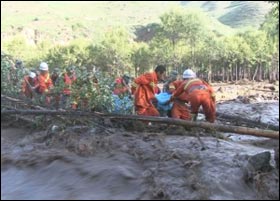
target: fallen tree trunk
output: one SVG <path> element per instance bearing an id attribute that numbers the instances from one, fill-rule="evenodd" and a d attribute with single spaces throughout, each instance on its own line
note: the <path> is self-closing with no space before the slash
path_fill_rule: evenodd
<path id="1" fill-rule="evenodd" d="M 94 112 L 72 111 L 65 111 L 49 110 L 45 111 L 33 110 L 1 110 L 1 115 L 10 114 L 20 114 L 25 115 L 29 114 L 38 115 L 61 115 L 86 116 L 90 116 L 114 119 L 136 120 L 163 123 L 167 124 L 178 125 L 189 128 L 192 127 L 197 127 L 201 128 L 214 130 L 218 131 L 229 132 L 239 134 L 249 135 L 279 139 L 279 132 L 270 130 L 254 129 L 245 127 L 225 125 L 216 124 L 216 123 L 199 122 L 195 122 L 176 119 L 161 117 L 152 117 L 144 116 L 130 115 L 110 114 L 106 114 Z"/>
<path id="2" fill-rule="evenodd" d="M 24 101 L 23 100 L 14 98 L 1 94 L 1 100 L 2 98 L 7 100 L 10 101 L 26 106 L 37 109 L 44 110 L 48 110 L 45 108 L 40 106 L 28 104 Z"/>
<path id="3" fill-rule="evenodd" d="M 131 115 L 126 117 L 118 115 L 110 118 L 118 119 L 139 120 L 155 122 L 170 124 L 183 126 L 188 128 L 191 127 L 197 127 L 201 128 L 214 130 L 218 131 L 229 132 L 240 134 L 258 136 L 262 137 L 266 137 L 275 139 L 279 139 L 279 132 L 275 131 L 258 129 L 254 129 L 245 127 L 235 126 L 222 125 L 214 123 L 202 122 L 198 122 L 186 121 L 178 119 L 167 118 L 161 117 L 150 117 Z"/>
<path id="4" fill-rule="evenodd" d="M 22 103 L 25 101 L 18 99 L 14 98 L 1 94 L 1 98 L 5 98 L 6 99 L 14 102 L 18 102 Z"/>
<path id="5" fill-rule="evenodd" d="M 244 127 L 244 124 L 246 124 L 246 126 L 255 127 L 271 130 L 279 131 L 279 126 L 273 125 L 274 124 L 264 123 L 259 121 L 255 121 L 250 119 L 243 118 L 239 116 L 235 116 L 217 112 L 216 111 L 217 119 L 222 120 L 229 120 L 234 121 L 235 125 Z M 10 101 L 22 104 L 31 108 L 42 110 L 49 111 L 48 109 L 37 105 L 31 105 L 26 103 L 22 100 L 11 97 L 1 94 L 1 98 L 3 98 Z M 202 109 L 198 112 L 203 113 Z M 11 109 L 13 108 L 8 108 Z M 85 114 L 84 111 L 83 113 Z M 51 113 L 54 114 L 56 113 Z M 64 109 L 63 111 L 65 111 Z"/>
<path id="6" fill-rule="evenodd" d="M 279 126 L 278 126 L 271 124 L 265 123 L 258 121 L 256 121 L 244 118 L 237 116 L 230 115 L 226 114 L 220 113 L 217 112 L 217 119 L 221 119 L 221 120 L 225 119 L 232 120 L 238 124 L 238 125 L 247 124 L 251 126 L 259 127 L 261 126 L 262 128 L 269 129 L 277 131 L 279 131 Z"/>
<path id="7" fill-rule="evenodd" d="M 17 119 L 20 119 L 24 121 L 29 123 L 36 124 L 36 121 L 30 118 L 29 118 L 22 116 L 15 115 L 13 116 Z"/>

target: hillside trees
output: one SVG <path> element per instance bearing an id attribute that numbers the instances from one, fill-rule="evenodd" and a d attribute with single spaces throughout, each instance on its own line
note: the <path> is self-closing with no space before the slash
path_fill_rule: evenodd
<path id="1" fill-rule="evenodd" d="M 197 48 L 199 45 L 204 39 L 207 33 L 211 33 L 206 27 L 206 23 L 210 22 L 207 20 L 205 15 L 201 12 L 190 12 L 190 11 L 185 14 L 184 19 L 184 30 L 185 28 L 184 38 L 191 49 L 191 60 L 192 64 L 191 66 L 192 68 L 196 68 L 198 63 L 196 59 L 197 55 L 196 54 Z"/>
<path id="2" fill-rule="evenodd" d="M 264 22 L 261 26 L 261 30 L 265 31 L 266 35 L 267 35 L 267 39 L 269 43 L 270 49 L 272 51 L 271 64 L 268 69 L 269 79 L 272 82 L 279 78 L 279 2 L 277 1 L 272 1 L 270 2 L 274 5 L 271 11 L 267 14 Z"/>
<path id="3" fill-rule="evenodd" d="M 120 27 L 108 30 L 104 35 L 103 39 L 97 41 L 86 39 L 78 39 L 67 45 L 54 45 L 46 42 L 33 46 L 29 46 L 24 39 L 17 36 L 13 40 L 4 42 L 3 49 L 6 53 L 13 55 L 16 58 L 22 58 L 27 66 L 34 68 L 42 61 L 48 62 L 51 70 L 55 67 L 64 68 L 70 65 L 74 65 L 80 67 L 90 70 L 96 67 L 102 71 L 110 74 L 115 77 L 121 74 L 126 73 L 136 76 L 152 69 L 158 64 L 167 64 L 167 73 L 174 69 L 181 73 L 187 68 L 191 68 L 196 71 L 198 75 L 208 80 L 237 81 L 241 79 L 260 80 L 267 79 L 274 80 L 278 80 L 279 64 L 279 19 L 276 19 L 274 14 L 269 14 L 259 30 L 255 29 L 247 29 L 236 34 L 224 35 L 209 29 L 212 23 L 211 19 L 200 11 L 176 10 L 174 9 L 160 16 L 160 23 L 154 24 L 153 34 L 151 40 L 142 40 L 146 42 L 141 42 L 132 35 L 130 31 L 124 28 Z"/>
<path id="4" fill-rule="evenodd" d="M 161 18 L 161 23 L 162 29 L 159 29 L 160 33 L 156 35 L 161 41 L 158 46 L 164 44 L 166 40 L 169 41 L 170 45 L 165 47 L 165 50 L 172 50 L 173 54 L 168 51 L 169 57 L 173 58 L 173 68 L 176 68 L 176 64 L 179 57 L 179 63 L 187 62 L 186 66 L 191 67 L 210 81 L 214 75 L 218 76 L 222 74 L 222 80 L 233 81 L 237 81 L 244 78 L 255 80 L 261 80 L 269 78 L 269 73 L 271 70 L 271 57 L 273 53 L 272 43 L 270 43 L 264 31 L 253 29 L 255 30 L 247 30 L 234 35 L 224 36 L 219 36 L 213 32 L 208 30 L 206 25 L 211 22 L 197 12 L 177 12 L 173 11 L 163 15 Z M 182 49 L 182 45 L 184 48 L 184 57 L 182 57 L 183 53 L 177 50 Z"/>
<path id="5" fill-rule="evenodd" d="M 96 45 L 90 45 L 87 49 L 89 53 L 89 58 L 96 66 L 100 67 L 103 71 L 110 72 L 114 74 L 122 74 L 126 72 L 126 71 L 131 72 L 133 68 L 132 69 L 131 62 L 131 58 L 133 43 L 133 39 L 129 32 L 123 28 L 117 28 L 105 34 L 105 37 L 101 43 Z"/>
<path id="6" fill-rule="evenodd" d="M 200 47 L 197 53 L 198 57 L 197 58 L 198 61 L 197 66 L 199 66 L 199 73 L 201 73 L 201 76 L 205 78 L 210 82 L 212 81 L 213 73 L 213 66 L 214 68 L 218 65 L 219 55 L 219 42 L 217 38 L 214 33 L 210 34 L 205 38 L 205 39 L 203 43 Z M 218 74 L 216 73 L 214 73 L 214 74 Z"/>
<path id="7" fill-rule="evenodd" d="M 134 66 L 134 72 L 135 76 L 137 76 L 147 71 L 149 71 L 151 66 L 153 65 L 151 52 L 149 48 L 148 44 L 144 43 L 138 43 L 137 45 L 136 43 L 132 51 L 131 58 L 132 66 Z"/>
<path id="8" fill-rule="evenodd" d="M 10 40 L 5 42 L 3 46 L 4 46 L 3 48 L 7 54 L 11 54 L 12 55 L 16 58 L 24 58 L 29 59 L 27 58 L 26 58 L 26 54 L 31 47 L 29 46 L 28 45 L 24 37 L 17 35 Z"/>
<path id="9" fill-rule="evenodd" d="M 156 44 L 160 45 L 160 47 L 159 48 L 167 50 L 165 53 L 165 55 L 161 55 L 161 58 L 164 58 L 166 56 L 170 58 L 166 60 L 172 59 L 173 62 L 170 63 L 171 66 L 176 68 L 176 66 L 178 54 L 176 54 L 177 44 L 183 39 L 185 32 L 185 17 L 181 10 L 173 10 L 169 12 L 164 14 L 160 17 L 161 22 L 157 37 L 158 37 L 158 41 L 160 40 L 162 44 L 158 43 Z M 165 42 L 167 41 L 165 40 L 169 41 L 169 44 Z M 166 61 L 164 62 L 168 63 L 170 62 Z M 161 46 L 165 45 L 166 47 Z M 171 50 L 172 52 L 169 51 Z"/>
<path id="10" fill-rule="evenodd" d="M 3 46 L 1 43 L 1 50 L 3 49 L 5 53 L 13 56 L 14 58 L 22 60 L 27 68 L 32 67 L 38 65 L 38 61 L 41 61 L 48 51 L 51 46 L 49 42 L 45 41 L 41 42 L 36 45 L 32 45 L 28 44 L 26 40 L 23 36 L 19 35 L 14 36 L 14 37 L 7 41 L 3 41 Z"/>
<path id="11" fill-rule="evenodd" d="M 252 54 L 249 62 L 253 65 L 252 66 L 250 73 L 251 79 L 255 81 L 256 75 L 258 80 L 262 80 L 267 69 L 269 62 L 269 51 L 268 42 L 265 33 L 262 31 L 255 30 L 257 31 L 247 31 L 241 34 L 241 35 L 250 47 Z"/>
<path id="12" fill-rule="evenodd" d="M 86 50 L 87 46 L 87 44 L 84 40 L 84 42 L 80 41 L 74 41 L 70 44 L 65 46 L 60 46 L 58 45 L 49 50 L 44 59 L 44 61 L 47 61 L 51 69 L 53 68 L 57 68 L 64 69 L 69 66 L 71 65 L 78 66 L 83 66 L 88 64 L 88 54 Z"/>
<path id="13" fill-rule="evenodd" d="M 170 55 L 173 61 L 172 66 L 178 70 L 182 61 L 183 57 L 182 56 L 183 54 L 182 49 L 189 52 L 190 56 L 187 66 L 194 68 L 196 68 L 198 63 L 197 58 L 196 51 L 198 48 L 199 44 L 203 39 L 207 31 L 205 24 L 207 20 L 202 12 L 194 11 L 174 10 L 164 14 L 160 17 L 161 21 L 159 32 L 156 36 L 161 39 L 161 41 L 167 40 L 170 42 L 171 48 L 173 55 Z"/>

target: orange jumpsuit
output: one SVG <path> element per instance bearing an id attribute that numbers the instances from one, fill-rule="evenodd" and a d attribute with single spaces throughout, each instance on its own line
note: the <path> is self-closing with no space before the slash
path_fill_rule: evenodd
<path id="1" fill-rule="evenodd" d="M 66 72 L 64 75 L 64 80 L 65 88 L 63 90 L 63 94 L 68 95 L 72 94 L 71 93 L 71 87 L 72 83 L 76 80 L 76 76 L 75 75 L 69 76 Z"/>
<path id="2" fill-rule="evenodd" d="M 156 72 L 152 72 L 154 73 L 146 73 L 136 78 L 132 84 L 132 92 L 134 95 L 135 100 L 134 101 L 135 109 L 138 115 L 151 116 L 158 116 L 160 115 L 158 111 L 153 104 L 152 101 L 155 100 L 155 93 L 156 93 L 158 89 L 157 85 L 158 81 Z"/>
<path id="3" fill-rule="evenodd" d="M 171 110 L 171 114 L 172 118 L 177 118 L 185 120 L 191 120 L 191 117 L 190 112 L 186 104 L 184 103 L 188 102 L 187 100 L 187 96 L 185 92 L 182 92 L 180 95 L 173 100 L 173 105 Z M 170 93 L 174 93 L 179 87 L 179 86 L 184 82 L 180 80 L 176 80 L 169 84 L 169 91 Z"/>
<path id="4" fill-rule="evenodd" d="M 71 94 L 71 86 L 76 79 L 77 79 L 75 74 L 74 73 L 70 76 L 66 73 L 64 73 L 64 77 L 63 78 L 64 84 L 65 86 L 63 90 L 62 103 L 65 104 L 67 97 L 69 97 Z M 71 105 L 72 109 L 77 109 L 77 103 L 74 101 Z M 60 102 L 60 99 L 59 100 Z"/>
<path id="5" fill-rule="evenodd" d="M 216 117 L 216 110 L 214 92 L 213 88 L 206 82 L 201 80 L 197 78 L 189 80 L 187 80 L 182 83 L 177 90 L 173 93 L 174 98 L 178 97 L 184 92 L 185 92 L 187 96 L 187 100 L 190 102 L 191 106 L 191 113 L 193 114 L 197 114 L 200 106 L 202 105 L 203 110 L 206 117 L 206 120 L 212 123 L 215 121 Z"/>
<path id="6" fill-rule="evenodd" d="M 53 84 L 51 79 L 49 73 L 48 73 L 44 75 L 42 74 L 40 74 L 38 78 L 38 86 L 37 90 L 39 94 L 41 94 L 48 93 L 50 88 L 53 87 Z M 50 96 L 46 96 L 46 104 L 49 105 L 50 105 L 51 101 L 51 97 Z"/>
<path id="7" fill-rule="evenodd" d="M 38 93 L 42 94 L 48 92 L 48 91 L 52 86 L 53 88 L 53 84 L 51 79 L 50 78 L 49 73 L 48 73 L 44 75 L 40 74 L 38 78 L 39 85 L 38 88 Z"/>
<path id="8" fill-rule="evenodd" d="M 25 96 L 32 99 L 33 97 L 33 92 L 31 88 L 29 87 L 31 86 L 32 87 L 36 87 L 36 86 L 38 83 L 37 77 L 33 78 L 35 79 L 30 78 L 27 74 L 27 76 L 24 76 L 24 79 L 22 85 L 22 91 Z M 30 86 L 28 85 L 30 84 Z"/>

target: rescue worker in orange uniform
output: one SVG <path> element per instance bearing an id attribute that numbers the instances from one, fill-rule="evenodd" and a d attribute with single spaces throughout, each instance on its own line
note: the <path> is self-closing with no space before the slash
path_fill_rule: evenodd
<path id="1" fill-rule="evenodd" d="M 113 94 L 117 95 L 121 98 L 126 95 L 131 95 L 131 91 L 129 85 L 130 77 L 126 75 L 123 75 L 123 76 L 116 79 L 115 81 Z"/>
<path id="2" fill-rule="evenodd" d="M 173 98 L 173 105 L 171 111 L 171 117 L 185 120 L 191 120 L 191 117 L 190 112 L 186 104 L 188 103 L 187 94 L 184 92 L 177 96 L 179 97 Z M 172 82 L 171 82 L 168 87 L 170 93 L 174 94 L 175 92 L 183 82 L 183 80 L 176 80 Z"/>
<path id="3" fill-rule="evenodd" d="M 29 75 L 24 76 L 24 79 L 22 85 L 22 93 L 27 97 L 31 99 L 34 97 L 35 90 L 38 84 L 38 81 L 35 73 L 34 72 L 30 72 Z"/>
<path id="4" fill-rule="evenodd" d="M 38 83 L 37 92 L 40 94 L 49 94 L 51 88 L 52 90 L 53 86 L 52 80 L 51 80 L 47 63 L 43 62 L 39 65 L 40 74 L 38 78 Z M 50 97 L 48 96 L 46 96 L 46 102 L 49 106 L 50 102 Z"/>
<path id="5" fill-rule="evenodd" d="M 60 91 L 60 86 L 61 88 L 60 84 L 62 81 L 62 76 L 60 72 L 59 68 L 54 68 L 52 73 L 50 77 L 51 77 L 52 82 L 54 86 L 54 92 L 53 90 L 54 94 L 53 93 L 54 97 L 55 103 L 54 105 L 57 110 L 59 108 L 61 104 L 59 103 L 61 103 L 62 95 Z"/>
<path id="6" fill-rule="evenodd" d="M 74 67 L 72 66 L 67 68 L 63 75 L 64 87 L 62 97 L 62 104 L 65 105 L 66 105 L 67 99 L 70 97 L 71 93 L 71 86 L 77 79 Z M 78 105 L 76 101 L 73 101 L 71 104 L 71 108 L 73 109 L 77 109 Z"/>
<path id="7" fill-rule="evenodd" d="M 162 65 L 158 65 L 153 73 L 146 73 L 136 78 L 132 84 L 132 92 L 134 96 L 134 103 L 135 109 L 138 115 L 151 116 L 158 116 L 160 115 L 158 111 L 153 104 L 154 103 L 152 102 L 156 100 L 155 95 L 155 93 L 158 92 L 158 87 L 157 85 L 158 81 L 163 80 L 166 71 L 166 67 Z"/>
<path id="8" fill-rule="evenodd" d="M 183 76 L 183 82 L 179 87 L 174 93 L 171 98 L 171 100 L 174 100 L 179 97 L 184 93 L 186 93 L 186 100 L 190 103 L 191 107 L 191 116 L 193 121 L 196 121 L 198 113 L 199 107 L 202 106 L 203 110 L 204 113 L 208 122 L 214 123 L 214 122 L 216 118 L 216 114 L 215 97 L 213 88 L 206 82 L 200 79 L 196 78 L 196 74 L 190 69 L 188 69 L 184 71 Z"/>
<path id="9" fill-rule="evenodd" d="M 71 93 L 71 86 L 76 79 L 77 79 L 76 76 L 75 72 L 73 67 L 69 67 L 66 69 L 66 73 L 65 71 L 63 78 L 65 86 L 63 90 L 63 94 L 66 95 L 68 95 L 68 97 Z"/>

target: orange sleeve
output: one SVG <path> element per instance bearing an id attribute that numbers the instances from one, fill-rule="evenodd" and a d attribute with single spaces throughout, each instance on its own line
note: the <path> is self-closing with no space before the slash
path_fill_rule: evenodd
<path id="1" fill-rule="evenodd" d="M 43 93 L 44 93 L 47 88 L 46 85 L 44 77 L 41 75 L 39 75 L 38 82 L 38 86 L 39 84 L 38 88 L 38 92 L 42 94 Z"/>
<path id="2" fill-rule="evenodd" d="M 172 96 L 175 97 L 177 97 L 181 95 L 184 91 L 184 87 L 186 82 L 182 82 L 179 86 L 174 92 Z"/>
<path id="3" fill-rule="evenodd" d="M 48 89 L 52 87 L 53 87 L 53 83 L 51 79 L 49 78 L 47 81 L 47 85 Z"/>
<path id="4" fill-rule="evenodd" d="M 150 73 L 145 73 L 147 74 L 144 74 L 135 79 L 132 84 L 131 88 L 132 94 L 134 94 L 139 85 L 146 85 L 150 83 L 152 81 L 152 77 Z"/>
<path id="5" fill-rule="evenodd" d="M 151 77 L 150 73 L 145 73 L 147 74 L 144 74 L 135 79 L 134 82 L 139 85 L 142 85 L 140 84 L 144 85 L 149 84 L 152 80 L 152 75 Z"/>

